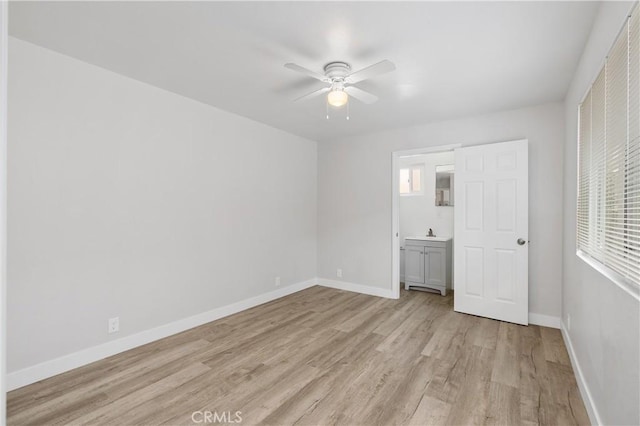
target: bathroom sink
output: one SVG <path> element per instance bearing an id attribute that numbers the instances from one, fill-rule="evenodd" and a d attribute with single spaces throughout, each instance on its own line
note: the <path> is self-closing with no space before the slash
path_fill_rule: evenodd
<path id="1" fill-rule="evenodd" d="M 437 236 L 433 237 L 425 236 L 410 236 L 412 237 L 407 237 L 404 239 L 409 240 L 413 240 L 430 241 L 434 241 L 445 242 L 451 239 L 451 237 L 441 237 Z"/>

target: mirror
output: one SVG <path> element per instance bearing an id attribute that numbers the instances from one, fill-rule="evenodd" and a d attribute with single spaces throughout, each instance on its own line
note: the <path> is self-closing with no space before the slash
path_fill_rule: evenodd
<path id="1" fill-rule="evenodd" d="M 453 206 L 454 169 L 454 165 L 438 165 L 435 167 L 436 177 L 436 186 L 435 190 L 436 195 L 435 202 L 435 206 Z"/>

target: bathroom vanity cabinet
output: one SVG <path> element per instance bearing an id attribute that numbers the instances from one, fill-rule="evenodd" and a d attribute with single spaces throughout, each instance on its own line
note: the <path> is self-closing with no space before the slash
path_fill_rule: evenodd
<path id="1" fill-rule="evenodd" d="M 436 237 L 407 237 L 405 240 L 404 251 L 405 269 L 404 273 L 405 283 L 405 289 L 416 288 L 425 288 L 440 291 L 441 295 L 446 295 L 447 289 L 451 289 L 452 259 L 452 242 L 451 238 Z"/>

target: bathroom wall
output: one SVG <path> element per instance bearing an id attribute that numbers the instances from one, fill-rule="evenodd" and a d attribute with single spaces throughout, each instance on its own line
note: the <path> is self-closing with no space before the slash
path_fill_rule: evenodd
<path id="1" fill-rule="evenodd" d="M 437 236 L 453 236 L 453 207 L 435 206 L 435 166 L 440 165 L 449 165 L 454 163 L 454 152 L 434 153 L 403 158 L 399 162 L 400 169 L 419 164 L 424 166 L 424 172 L 422 181 L 424 192 L 420 195 L 401 195 L 399 200 L 400 228 L 401 247 L 406 236 L 425 235 L 430 227 Z"/>

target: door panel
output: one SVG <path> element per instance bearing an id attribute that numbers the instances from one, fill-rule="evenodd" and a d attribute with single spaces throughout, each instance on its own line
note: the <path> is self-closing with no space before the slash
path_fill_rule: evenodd
<path id="1" fill-rule="evenodd" d="M 514 267 L 517 263 L 515 257 L 517 254 L 515 250 L 496 249 L 497 275 L 497 299 L 508 302 L 513 302 L 515 293 L 514 284 L 517 281 L 515 275 L 516 272 Z"/>
<path id="2" fill-rule="evenodd" d="M 425 283 L 432 286 L 445 286 L 446 284 L 445 278 L 446 270 L 446 249 L 442 248 L 427 248 L 425 254 L 425 260 L 426 264 L 425 271 Z"/>
<path id="3" fill-rule="evenodd" d="M 467 207 L 467 214 L 465 214 L 465 229 L 471 231 L 482 231 L 484 223 L 483 216 L 483 210 L 482 205 L 484 197 L 484 182 L 472 181 L 465 183 L 465 204 Z"/>
<path id="4" fill-rule="evenodd" d="M 481 247 L 476 247 L 466 246 L 464 249 L 464 262 L 463 264 L 465 269 L 461 279 L 465 278 L 468 276 L 474 278 L 466 281 L 467 285 L 464 287 L 456 288 L 456 292 L 461 291 L 467 296 L 484 297 L 484 249 Z M 458 274 L 457 267 L 454 272 Z M 458 280 L 456 280 L 456 287 L 458 284 Z"/>
<path id="5" fill-rule="evenodd" d="M 424 267 L 424 246 L 417 246 L 405 245 L 405 282 L 410 282 L 422 284 L 425 282 Z"/>
<path id="6" fill-rule="evenodd" d="M 454 308 L 457 311 L 522 324 L 528 324 L 528 244 L 518 245 L 518 238 L 528 241 L 528 142 L 523 140 L 456 149 L 454 229 L 454 272 L 455 279 Z"/>

